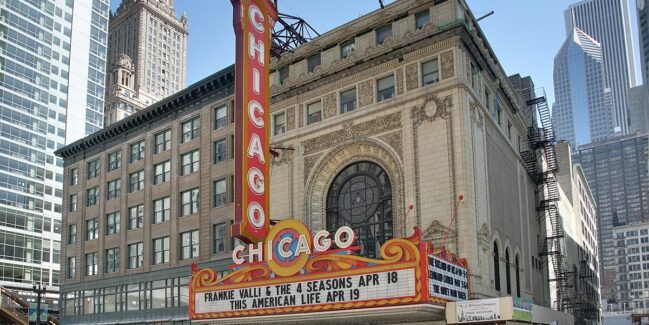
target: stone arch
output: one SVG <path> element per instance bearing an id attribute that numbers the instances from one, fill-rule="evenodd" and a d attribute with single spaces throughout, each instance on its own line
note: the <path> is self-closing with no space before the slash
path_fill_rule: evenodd
<path id="1" fill-rule="evenodd" d="M 377 164 L 388 174 L 392 187 L 393 223 L 395 230 L 395 237 L 403 237 L 403 218 L 405 214 L 404 199 L 404 188 L 403 165 L 394 149 L 380 140 L 367 138 L 358 139 L 341 144 L 324 152 L 311 170 L 307 178 L 304 197 L 305 203 L 305 222 L 314 230 L 326 229 L 326 198 L 330 185 L 342 169 L 354 162 L 366 160 Z M 406 228 L 406 233 L 410 232 Z"/>

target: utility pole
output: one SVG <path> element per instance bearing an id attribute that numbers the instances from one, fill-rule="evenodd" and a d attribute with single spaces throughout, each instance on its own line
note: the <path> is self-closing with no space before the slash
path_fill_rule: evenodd
<path id="1" fill-rule="evenodd" d="M 37 302 L 36 321 L 37 325 L 41 325 L 41 317 L 40 319 L 41 313 L 40 314 L 41 304 L 41 299 L 43 294 L 46 293 L 46 285 L 39 282 L 37 282 L 33 284 L 33 289 L 35 293 L 36 291 L 37 297 Z"/>

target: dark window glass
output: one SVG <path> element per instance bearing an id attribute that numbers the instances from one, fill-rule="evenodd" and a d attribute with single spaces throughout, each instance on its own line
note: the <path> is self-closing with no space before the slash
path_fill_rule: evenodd
<path id="1" fill-rule="evenodd" d="M 377 80 L 377 101 L 382 101 L 394 97 L 395 92 L 394 81 L 394 75 L 390 75 L 388 76 Z"/>
<path id="2" fill-rule="evenodd" d="M 439 82 L 439 64 L 437 58 L 429 61 L 422 63 L 422 84 L 427 85 Z"/>
<path id="3" fill-rule="evenodd" d="M 320 53 L 318 53 L 311 56 L 307 59 L 308 71 L 310 73 L 314 71 L 316 67 L 320 66 L 321 64 L 321 57 Z"/>
<path id="4" fill-rule="evenodd" d="M 354 88 L 340 93 L 340 113 L 344 113 L 356 110 L 356 89 Z"/>
<path id="5" fill-rule="evenodd" d="M 379 45 L 383 44 L 383 43 L 388 37 L 392 36 L 392 25 L 391 23 L 389 24 L 381 27 L 376 30 L 376 44 Z"/>
<path id="6" fill-rule="evenodd" d="M 355 51 L 355 39 L 351 39 L 340 44 L 340 54 L 341 58 L 345 58 L 347 57 Z"/>
<path id="7" fill-rule="evenodd" d="M 430 21 L 430 13 L 429 9 L 426 9 L 416 14 L 415 15 L 415 24 L 416 29 L 422 29 L 424 25 Z"/>

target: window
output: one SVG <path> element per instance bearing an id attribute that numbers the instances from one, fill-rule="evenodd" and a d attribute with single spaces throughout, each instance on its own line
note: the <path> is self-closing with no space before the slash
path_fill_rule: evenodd
<path id="1" fill-rule="evenodd" d="M 430 21 L 430 13 L 429 9 L 426 9 L 416 14 L 415 15 L 415 25 L 416 29 L 422 29 L 424 25 Z"/>
<path id="2" fill-rule="evenodd" d="M 144 187 L 144 171 L 142 170 L 130 174 L 129 177 L 129 193 L 135 192 L 143 189 Z"/>
<path id="3" fill-rule="evenodd" d="M 97 203 L 99 192 L 99 191 L 98 187 L 95 187 L 87 190 L 87 202 L 86 206 L 88 207 L 96 205 Z"/>
<path id="4" fill-rule="evenodd" d="M 109 172 L 117 169 L 121 167 L 121 151 L 114 151 L 116 152 L 109 153 L 108 156 L 108 160 L 107 171 Z"/>
<path id="5" fill-rule="evenodd" d="M 279 135 L 285 133 L 286 129 L 286 116 L 285 112 L 280 112 L 282 113 L 275 114 L 273 117 L 273 135 Z"/>
<path id="6" fill-rule="evenodd" d="M 155 143 L 154 154 L 158 154 L 159 153 L 170 149 L 171 145 L 171 130 L 167 130 L 156 134 L 155 137 Z"/>
<path id="7" fill-rule="evenodd" d="M 227 191 L 226 181 L 225 179 L 221 179 L 214 182 L 214 207 L 220 207 L 225 206 L 227 198 L 226 189 Z"/>
<path id="8" fill-rule="evenodd" d="M 107 184 L 107 200 L 111 200 L 120 197 L 121 183 L 120 179 L 114 179 L 116 180 L 109 181 Z"/>
<path id="9" fill-rule="evenodd" d="M 141 228 L 143 226 L 143 222 L 144 206 L 142 205 L 137 205 L 129 208 L 128 221 L 129 219 L 128 228 L 129 230 Z"/>
<path id="10" fill-rule="evenodd" d="M 190 174 L 199 170 L 200 154 L 199 149 L 192 151 L 181 156 L 181 162 L 182 166 L 181 171 L 181 176 Z"/>
<path id="11" fill-rule="evenodd" d="M 141 141 L 140 141 L 130 145 L 130 158 L 129 162 L 132 163 L 144 159 L 145 151 L 145 141 L 143 140 Z"/>
<path id="12" fill-rule="evenodd" d="M 422 63 L 422 82 L 423 86 L 433 84 L 439 82 L 439 68 L 438 59 L 435 59 Z"/>
<path id="13" fill-rule="evenodd" d="M 498 246 L 496 242 L 494 242 L 493 256 L 494 270 L 494 280 L 495 290 L 500 291 L 500 263 Z"/>
<path id="14" fill-rule="evenodd" d="M 78 168 L 74 168 L 70 169 L 70 185 L 73 186 L 78 184 L 78 179 L 79 173 Z"/>
<path id="15" fill-rule="evenodd" d="M 88 163 L 87 179 L 89 180 L 94 178 L 98 176 L 100 172 L 100 163 L 99 159 L 96 159 Z"/>
<path id="16" fill-rule="evenodd" d="M 97 218 L 92 218 L 94 219 L 87 220 L 86 223 L 86 240 L 93 240 L 98 238 L 98 223 Z"/>
<path id="17" fill-rule="evenodd" d="M 322 108 L 321 101 L 318 101 L 307 105 L 307 125 L 317 122 L 322 120 Z"/>
<path id="18" fill-rule="evenodd" d="M 347 57 L 355 51 L 355 39 L 352 39 L 341 43 L 340 48 L 340 55 L 342 59 L 343 59 Z"/>
<path id="19" fill-rule="evenodd" d="M 105 272 L 108 273 L 118 272 L 119 270 L 119 248 L 110 248 L 112 249 L 107 249 L 105 253 Z"/>
<path id="20" fill-rule="evenodd" d="M 170 180 L 171 166 L 171 162 L 169 161 L 165 161 L 154 166 L 154 185 L 160 184 L 166 182 Z"/>
<path id="21" fill-rule="evenodd" d="M 155 200 L 154 201 L 154 214 L 153 223 L 160 223 L 169 220 L 170 216 L 170 197 L 165 197 Z"/>
<path id="22" fill-rule="evenodd" d="M 515 261 L 516 279 L 515 277 L 516 285 L 516 296 L 519 297 L 520 297 L 520 269 L 519 260 L 518 256 L 516 256 Z"/>
<path id="23" fill-rule="evenodd" d="M 215 118 L 214 129 L 219 129 L 225 127 L 227 124 L 227 107 L 228 106 L 225 105 L 215 108 Z"/>
<path id="24" fill-rule="evenodd" d="M 313 55 L 308 58 L 307 59 L 308 72 L 311 73 L 315 70 L 315 68 L 321 65 L 321 57 L 320 53 L 318 53 Z"/>
<path id="25" fill-rule="evenodd" d="M 371 257 L 380 256 L 380 245 L 393 237 L 393 222 L 391 182 L 386 172 L 377 164 L 366 161 L 359 161 L 347 166 L 336 177 L 332 183 L 327 194 L 326 207 L 326 226 L 328 231 L 333 231 L 343 226 L 350 226 L 358 236 L 358 244 L 361 248 L 360 255 Z"/>
<path id="26" fill-rule="evenodd" d="M 71 194 L 69 200 L 69 211 L 72 212 L 77 210 L 78 206 L 78 195 L 76 194 Z"/>
<path id="27" fill-rule="evenodd" d="M 72 244 L 76 243 L 77 229 L 76 224 L 71 224 L 69 225 L 68 226 L 68 244 Z"/>
<path id="28" fill-rule="evenodd" d="M 387 38 L 392 36 L 392 25 L 390 22 L 389 24 L 381 27 L 376 30 L 376 44 L 379 45 L 383 44 L 384 42 Z"/>
<path id="29" fill-rule="evenodd" d="M 182 134 L 181 143 L 185 143 L 198 137 L 200 129 L 200 121 L 199 117 L 196 117 L 184 122 L 181 124 Z"/>
<path id="30" fill-rule="evenodd" d="M 227 235 L 227 231 L 226 224 L 224 223 L 219 223 L 221 224 L 217 224 L 213 225 L 213 254 L 225 252 L 225 242 Z"/>
<path id="31" fill-rule="evenodd" d="M 226 140 L 227 139 L 223 138 L 214 142 L 214 164 L 219 164 L 217 163 L 225 162 L 227 159 L 227 151 Z"/>
<path id="32" fill-rule="evenodd" d="M 120 213 L 118 212 L 112 212 L 114 213 L 107 214 L 106 225 L 106 229 L 105 231 L 107 236 L 110 235 L 118 234 L 119 233 L 120 225 Z"/>
<path id="33" fill-rule="evenodd" d="M 506 269 L 505 267 L 506 283 L 506 290 L 507 294 L 511 294 L 511 271 L 510 256 L 509 251 L 510 250 L 506 249 L 505 254 L 505 263 Z"/>
<path id="34" fill-rule="evenodd" d="M 93 252 L 91 253 L 85 254 L 85 258 L 86 264 L 85 274 L 86 276 L 97 275 L 97 252 Z"/>
<path id="35" fill-rule="evenodd" d="M 394 75 L 390 75 L 388 76 L 377 80 L 377 101 L 381 101 L 389 99 L 393 97 L 395 92 L 394 81 Z"/>
<path id="36" fill-rule="evenodd" d="M 134 269 L 141 268 L 143 265 L 143 244 L 144 243 L 140 242 L 138 243 L 130 244 L 128 245 L 129 257 L 128 268 L 130 269 Z"/>
<path id="37" fill-rule="evenodd" d="M 68 257 L 67 260 L 67 277 L 68 279 L 72 279 L 75 277 L 76 273 L 76 257 Z"/>
<path id="38" fill-rule="evenodd" d="M 181 193 L 181 216 L 185 216 L 197 213 L 199 208 L 199 188 L 195 188 Z"/>
<path id="39" fill-rule="evenodd" d="M 169 261 L 169 237 L 163 237 L 161 238 L 153 239 L 153 263 L 154 265 L 166 263 Z"/>
<path id="40" fill-rule="evenodd" d="M 195 258 L 199 256 L 199 231 L 197 230 L 186 232 L 181 234 L 181 259 L 188 259 Z"/>
<path id="41" fill-rule="evenodd" d="M 340 112 L 343 113 L 354 111 L 356 108 L 356 88 L 354 88 L 340 93 Z"/>

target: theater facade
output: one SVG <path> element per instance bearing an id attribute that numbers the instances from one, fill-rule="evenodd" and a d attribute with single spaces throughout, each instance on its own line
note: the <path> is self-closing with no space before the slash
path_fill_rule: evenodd
<path id="1" fill-rule="evenodd" d="M 237 192 L 235 185 L 234 67 L 226 68 L 176 94 L 56 152 L 65 160 L 64 216 L 62 253 L 66 266 L 62 273 L 62 321 L 67 324 L 104 323 L 184 323 L 191 318 L 210 323 L 280 322 L 383 323 L 445 322 L 445 302 L 511 296 L 536 305 L 549 307 L 550 297 L 547 273 L 537 247 L 546 230 L 537 221 L 535 185 L 527 173 L 521 152 L 528 150 L 527 130 L 533 123 L 522 92 L 511 84 L 464 0 L 401 0 L 347 23 L 270 62 L 270 148 L 277 154 L 269 157 L 271 231 L 286 220 L 301 230 L 290 233 L 316 236 L 322 230 L 333 236 L 341 229 L 351 228 L 356 240 L 349 258 L 355 267 L 323 269 L 306 261 L 286 276 L 309 277 L 284 281 L 277 276 L 253 277 L 219 291 L 213 287 L 236 272 L 232 253 L 243 244 L 230 236 Z M 454 288 L 454 296 L 430 299 L 430 264 L 436 258 L 467 283 L 465 297 Z M 343 306 L 335 309 L 297 309 L 269 314 L 221 314 L 252 309 L 265 310 L 304 305 L 318 306 L 317 298 Z M 405 303 L 343 304 L 356 295 L 375 301 L 418 297 Z M 389 260 L 399 248 L 408 258 Z M 299 285 L 311 291 L 295 295 Z M 341 253 L 323 249 L 322 256 Z M 325 243 L 311 239 L 311 248 Z M 233 255 L 245 258 L 250 249 Z M 202 283 L 193 282 L 201 273 Z M 271 269 L 276 275 L 281 265 Z"/>

